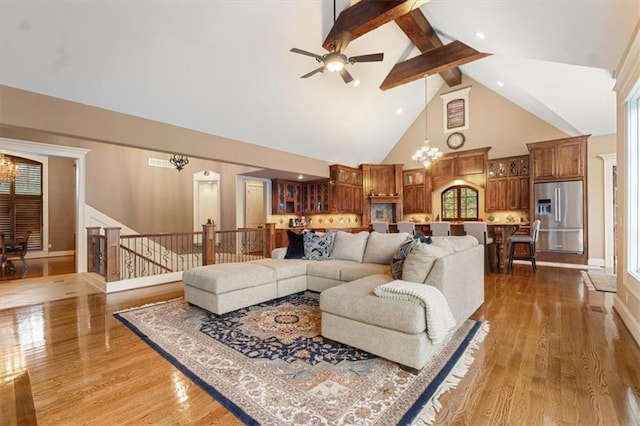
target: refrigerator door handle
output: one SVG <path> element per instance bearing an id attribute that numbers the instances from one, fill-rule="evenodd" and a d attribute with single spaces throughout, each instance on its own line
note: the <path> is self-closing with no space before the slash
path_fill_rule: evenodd
<path id="1" fill-rule="evenodd" d="M 557 222 L 559 221 L 559 190 L 558 188 L 554 188 L 554 221 Z"/>
<path id="2" fill-rule="evenodd" d="M 562 221 L 562 216 L 563 218 L 562 211 L 562 207 L 561 203 L 562 197 L 562 189 L 560 188 L 558 188 L 557 195 L 558 200 L 557 203 L 558 209 L 557 207 L 558 217 L 557 221 L 560 222 Z"/>

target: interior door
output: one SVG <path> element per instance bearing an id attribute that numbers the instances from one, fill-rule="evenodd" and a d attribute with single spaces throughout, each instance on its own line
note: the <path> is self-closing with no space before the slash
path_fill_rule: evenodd
<path id="1" fill-rule="evenodd" d="M 259 181 L 245 181 L 245 227 L 254 228 L 264 225 L 265 221 L 264 208 L 264 189 L 263 182 Z"/>

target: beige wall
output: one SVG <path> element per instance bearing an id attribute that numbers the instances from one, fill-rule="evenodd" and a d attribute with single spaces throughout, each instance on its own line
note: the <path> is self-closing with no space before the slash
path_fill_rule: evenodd
<path id="1" fill-rule="evenodd" d="M 49 180 L 48 191 L 49 207 L 48 212 L 49 236 L 50 252 L 69 251 L 75 250 L 75 216 L 76 212 L 75 199 L 75 160 L 66 158 L 50 157 L 48 163 L 48 176 Z M 46 247 L 42 248 L 46 251 Z"/>
<path id="2" fill-rule="evenodd" d="M 628 252 L 627 241 L 627 236 L 631 231 L 625 214 L 627 203 L 627 180 L 631 177 L 637 178 L 639 170 L 628 170 L 626 166 L 627 152 L 627 144 L 625 133 L 626 116 L 625 111 L 625 100 L 640 80 L 640 22 L 635 30 L 624 58 L 617 70 L 618 80 L 615 87 L 617 102 L 617 160 L 618 182 L 617 224 L 617 230 L 620 237 L 617 241 L 618 264 L 617 273 L 617 291 L 614 303 L 615 308 L 636 340 L 640 345 L 640 280 L 627 272 L 628 268 L 627 256 Z"/>
<path id="3" fill-rule="evenodd" d="M 184 154 L 195 157 L 228 163 L 266 168 L 323 177 L 329 177 L 328 162 L 187 129 L 171 125 L 35 93 L 0 85 L 0 125 L 24 130 L 29 129 L 39 131 L 48 136 L 61 135 L 83 140 L 90 140 L 160 152 Z"/>
<path id="4" fill-rule="evenodd" d="M 428 133 L 430 145 L 437 147 L 444 152 L 454 152 L 445 145 L 448 134 L 443 134 L 443 109 L 440 94 L 471 86 L 469 94 L 469 129 L 462 131 L 466 138 L 465 144 L 460 150 L 467 150 L 486 147 L 491 147 L 488 158 L 497 158 L 515 155 L 524 155 L 528 153 L 525 143 L 560 138 L 568 135 L 470 78 L 463 76 L 462 84 L 453 88 L 443 85 L 438 94 L 434 96 L 428 106 Z M 404 163 L 406 168 L 415 168 L 410 159 L 412 154 L 423 145 L 425 131 L 424 110 L 384 159 L 384 163 Z"/>
<path id="5" fill-rule="evenodd" d="M 588 193 L 588 233 L 589 237 L 588 246 L 589 259 L 595 264 L 599 264 L 604 265 L 605 226 L 604 211 L 604 160 L 599 156 L 603 154 L 611 154 L 616 152 L 616 135 L 607 135 L 596 137 L 590 137 L 588 141 L 587 153 L 588 159 L 587 163 L 588 185 L 587 189 Z"/>

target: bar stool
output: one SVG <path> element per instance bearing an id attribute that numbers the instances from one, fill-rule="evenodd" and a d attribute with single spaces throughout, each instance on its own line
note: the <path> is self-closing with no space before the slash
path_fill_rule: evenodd
<path id="1" fill-rule="evenodd" d="M 530 260 L 533 272 L 537 272 L 537 267 L 535 259 L 535 243 L 537 242 L 540 226 L 540 220 L 536 220 L 531 228 L 530 235 L 520 235 L 516 234 L 509 236 L 510 246 L 508 264 L 508 271 L 512 271 L 513 260 Z M 529 255 L 525 257 L 515 257 L 515 248 L 517 244 L 526 244 L 529 251 Z"/>
<path id="2" fill-rule="evenodd" d="M 487 224 L 483 222 L 463 222 L 463 228 L 466 235 L 470 235 L 476 238 L 480 244 L 483 244 L 485 249 L 485 262 L 488 270 L 493 272 L 493 252 L 489 246 L 494 243 L 494 239 L 488 236 Z"/>
<path id="3" fill-rule="evenodd" d="M 389 226 L 388 222 L 375 222 L 371 223 L 373 231 L 380 233 L 389 233 Z"/>
<path id="4" fill-rule="evenodd" d="M 431 236 L 450 236 L 450 223 L 448 222 L 432 222 L 428 225 L 430 226 Z"/>
<path id="5" fill-rule="evenodd" d="M 403 221 L 401 222 L 397 222 L 397 226 L 398 232 L 405 232 L 410 234 L 413 235 L 415 234 L 415 223 L 413 222 L 407 221 Z"/>

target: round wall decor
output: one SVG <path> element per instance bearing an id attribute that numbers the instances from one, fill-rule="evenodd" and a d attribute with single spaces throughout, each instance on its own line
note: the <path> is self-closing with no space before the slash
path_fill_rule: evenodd
<path id="1" fill-rule="evenodd" d="M 447 144 L 449 148 L 453 149 L 457 149 L 461 148 L 464 145 L 465 141 L 465 135 L 459 132 L 455 132 L 451 134 L 450 134 L 447 139 Z"/>

